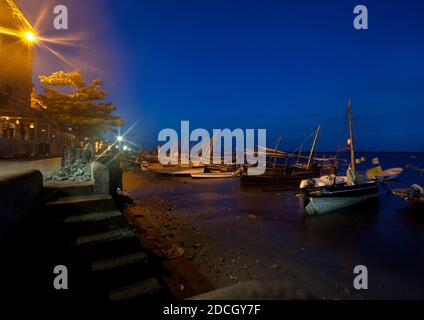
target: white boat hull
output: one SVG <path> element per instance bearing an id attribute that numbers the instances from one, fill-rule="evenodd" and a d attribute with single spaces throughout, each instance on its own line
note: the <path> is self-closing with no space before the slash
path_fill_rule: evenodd
<path id="1" fill-rule="evenodd" d="M 388 169 L 383 171 L 380 173 L 375 175 L 374 178 L 381 178 L 386 181 L 394 180 L 399 178 L 399 176 L 403 173 L 404 169 L 402 168 L 391 168 L 393 169 Z"/>
<path id="2" fill-rule="evenodd" d="M 239 176 L 241 174 L 238 172 L 231 172 L 229 173 L 192 173 L 191 176 L 192 178 L 201 179 L 201 178 L 205 179 L 209 179 L 216 178 L 214 179 L 225 178 L 234 178 Z"/>
<path id="3" fill-rule="evenodd" d="M 199 168 L 195 168 L 175 169 L 159 169 L 161 170 L 153 169 L 154 170 L 151 169 L 152 172 L 154 172 L 167 175 L 178 176 L 191 176 L 189 175 L 198 173 L 199 174 L 204 172 L 204 167 L 200 167 Z"/>
<path id="4" fill-rule="evenodd" d="M 309 202 L 305 208 L 308 214 L 312 215 L 325 213 L 352 206 L 375 197 L 379 194 L 371 194 L 357 197 L 346 197 L 328 198 L 324 197 L 320 198 L 310 198 Z"/>

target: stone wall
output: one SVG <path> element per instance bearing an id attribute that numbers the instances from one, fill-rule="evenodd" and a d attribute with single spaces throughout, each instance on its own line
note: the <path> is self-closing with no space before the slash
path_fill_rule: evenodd
<path id="1" fill-rule="evenodd" d="M 37 170 L 31 170 L 22 173 L 0 177 L 0 236 L 2 236 L 27 213 L 37 205 L 43 188 L 43 178 L 41 173 Z"/>

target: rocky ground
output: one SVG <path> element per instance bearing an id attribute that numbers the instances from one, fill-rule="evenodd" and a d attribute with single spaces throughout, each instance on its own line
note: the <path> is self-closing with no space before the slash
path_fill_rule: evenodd
<path id="1" fill-rule="evenodd" d="M 240 211 L 232 205 L 230 200 L 220 202 L 214 194 L 199 195 L 187 193 L 181 194 L 171 187 L 170 193 L 165 198 L 162 193 L 156 195 L 156 191 L 166 184 L 173 183 L 154 175 L 138 176 L 134 173 L 127 173 L 124 180 L 124 189 L 133 189 L 132 183 L 138 183 L 142 178 L 143 184 L 143 195 L 137 193 L 134 189 L 131 196 L 136 202 L 127 208 L 126 215 L 137 230 L 144 245 L 164 259 L 165 265 L 172 270 L 169 283 L 177 297 L 184 298 L 214 289 L 249 280 L 280 281 L 288 285 L 306 290 L 312 286 L 303 282 L 302 270 L 296 270 L 280 259 L 260 250 L 256 244 L 255 237 L 261 237 L 265 232 L 263 228 L 264 219 L 255 215 L 254 210 L 248 211 Z M 180 179 L 178 182 L 190 189 L 189 184 Z M 222 204 L 213 206 L 216 199 Z M 246 235 L 245 230 L 250 239 L 242 240 Z"/>
<path id="2" fill-rule="evenodd" d="M 69 163 L 57 170 L 44 175 L 44 180 L 68 181 L 83 182 L 91 180 L 91 168 L 90 163 L 87 163 L 80 159 L 78 159 L 73 162 Z"/>
<path id="3" fill-rule="evenodd" d="M 242 189 L 238 180 L 228 179 L 224 181 L 198 181 L 187 178 L 172 178 L 149 173 L 126 173 L 124 175 L 124 189 L 135 202 L 126 209 L 125 214 L 137 230 L 143 245 L 161 257 L 169 271 L 168 283 L 176 296 L 183 298 L 247 280 L 256 280 L 273 283 L 282 283 L 319 299 L 362 299 L 418 296 L 421 290 L 412 279 L 407 279 L 408 273 L 400 273 L 396 265 L 389 265 L 367 245 L 360 246 L 371 225 L 376 222 L 374 213 L 343 215 L 328 215 L 316 218 L 304 217 L 302 207 L 297 201 L 292 190 L 266 192 Z M 353 290 L 353 267 L 362 263 L 366 264 L 371 270 L 372 278 L 370 290 L 362 291 Z"/>

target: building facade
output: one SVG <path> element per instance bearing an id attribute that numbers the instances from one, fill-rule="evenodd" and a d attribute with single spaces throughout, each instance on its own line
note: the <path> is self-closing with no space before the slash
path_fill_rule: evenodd
<path id="1" fill-rule="evenodd" d="M 61 154 L 70 136 L 56 123 L 52 120 L 44 110 L 31 104 L 31 95 L 33 90 L 32 79 L 33 42 L 26 38 L 26 34 L 34 32 L 30 24 L 14 0 L 0 0 L 0 157 L 37 156 L 55 154 Z"/>

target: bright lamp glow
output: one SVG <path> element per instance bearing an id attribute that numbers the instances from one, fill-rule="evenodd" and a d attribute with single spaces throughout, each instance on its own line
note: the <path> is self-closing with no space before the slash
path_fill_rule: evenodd
<path id="1" fill-rule="evenodd" d="M 34 33 L 30 32 L 25 32 L 24 35 L 25 39 L 29 42 L 34 42 L 36 38 L 36 35 Z"/>
<path id="2" fill-rule="evenodd" d="M 117 136 L 117 141 L 119 141 L 119 142 L 123 140 L 123 137 L 121 136 Z"/>

